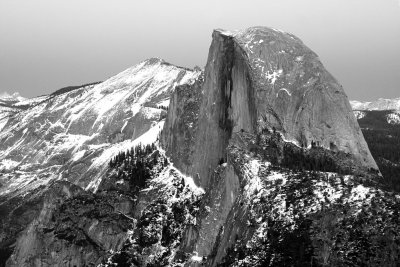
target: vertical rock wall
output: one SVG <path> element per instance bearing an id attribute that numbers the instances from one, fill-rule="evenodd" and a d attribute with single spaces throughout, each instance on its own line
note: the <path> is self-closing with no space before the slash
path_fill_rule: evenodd
<path id="1" fill-rule="evenodd" d="M 191 164 L 185 164 L 183 171 L 195 178 L 197 184 L 203 187 L 208 187 L 211 174 L 220 161 L 226 161 L 226 148 L 233 132 L 246 131 L 254 134 L 265 128 L 274 128 L 281 132 L 287 140 L 293 141 L 300 146 L 309 147 L 313 141 L 324 148 L 343 151 L 352 154 L 361 166 L 377 168 L 351 109 L 348 99 L 342 87 L 330 73 L 325 70 L 317 55 L 308 48 L 295 36 L 276 30 L 263 27 L 254 27 L 241 32 L 214 31 L 205 72 L 200 108 L 197 123 L 197 131 L 194 142 L 196 147 L 182 159 L 174 149 L 179 142 L 172 143 L 172 139 L 164 134 L 164 145 L 178 167 L 181 162 L 190 160 Z M 176 109 L 173 102 L 165 127 L 172 129 L 170 123 L 176 120 L 171 118 L 178 115 L 172 111 Z"/>
<path id="2" fill-rule="evenodd" d="M 193 163 L 191 175 L 197 178 L 197 182 L 203 187 L 207 187 L 209 182 L 211 172 L 221 161 L 226 162 L 226 148 L 233 132 L 244 130 L 250 132 L 254 132 L 256 128 L 256 114 L 254 92 L 252 84 L 251 75 L 247 59 L 242 50 L 234 41 L 232 37 L 226 37 L 215 31 L 213 34 L 213 41 L 210 48 L 209 56 L 205 72 L 205 79 L 202 91 L 202 104 L 200 110 L 198 126 L 198 136 L 193 157 Z"/>
<path id="3" fill-rule="evenodd" d="M 192 176 L 197 184 L 206 189 L 207 208 L 212 212 L 200 216 L 198 226 L 187 229 L 181 251 L 192 252 L 202 257 L 208 257 L 207 264 L 211 266 L 217 265 L 238 235 L 248 234 L 243 228 L 246 221 L 246 211 L 241 206 L 243 189 L 242 178 L 227 154 L 227 145 L 240 146 L 240 140 L 232 139 L 234 133 L 244 131 L 253 136 L 265 129 L 275 129 L 282 133 L 284 138 L 305 147 L 309 147 L 313 141 L 326 149 L 339 150 L 350 153 L 359 166 L 377 168 L 351 110 L 349 103 L 341 85 L 325 69 L 315 53 L 308 48 L 295 36 L 267 28 L 256 27 L 240 32 L 214 31 L 203 81 L 198 81 L 192 86 L 177 89 L 173 96 L 162 136 L 162 143 L 175 166 L 186 174 Z M 192 100 L 197 101 L 195 112 L 190 109 Z M 218 165 L 225 163 L 223 168 Z"/>

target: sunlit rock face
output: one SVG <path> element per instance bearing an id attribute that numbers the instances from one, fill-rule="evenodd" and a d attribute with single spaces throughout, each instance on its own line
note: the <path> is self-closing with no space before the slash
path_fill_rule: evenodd
<path id="1" fill-rule="evenodd" d="M 308 48 L 295 36 L 273 29 L 261 27 L 255 27 L 244 31 L 232 32 L 220 30 L 214 31 L 203 79 L 197 80 L 194 84 L 178 88 L 173 94 L 162 136 L 163 146 L 177 168 L 193 178 L 197 184 L 205 189 L 204 204 L 207 212 L 198 217 L 198 226 L 189 228 L 184 236 L 182 251 L 192 251 L 196 255 L 207 255 L 209 266 L 216 265 L 223 257 L 238 237 L 249 238 L 253 233 L 242 230 L 247 226 L 249 213 L 242 206 L 251 196 L 244 196 L 243 192 L 256 183 L 256 173 L 247 173 L 248 166 L 242 167 L 243 161 L 252 160 L 256 162 L 261 155 L 256 155 L 251 150 L 262 145 L 256 144 L 256 136 L 261 134 L 266 130 L 279 132 L 284 140 L 302 149 L 310 148 L 312 143 L 333 153 L 340 151 L 352 156 L 346 160 L 362 169 L 377 168 L 351 109 L 349 102 L 340 84 L 325 69 L 315 53 Z M 239 163 L 234 160 L 236 156 L 246 152 L 242 133 L 247 133 L 252 141 L 250 152 Z M 277 142 L 282 150 L 285 143 Z M 269 151 L 270 156 L 274 153 Z"/>
<path id="2" fill-rule="evenodd" d="M 400 111 L 400 98 L 389 99 L 379 98 L 379 99 L 375 101 L 369 102 L 355 101 L 357 100 L 350 101 L 351 107 L 352 105 L 353 110 L 383 110 L 395 110 Z"/>
<path id="3" fill-rule="evenodd" d="M 324 68 L 317 55 L 302 43 L 297 37 L 284 32 L 264 27 L 254 27 L 243 31 L 231 32 L 220 30 L 214 31 L 205 72 L 204 83 L 202 87 L 202 101 L 198 118 L 198 133 L 195 152 L 192 156 L 192 166 L 187 168 L 189 174 L 196 178 L 200 186 L 207 186 L 212 171 L 217 165 L 219 160 L 226 158 L 226 148 L 229 140 L 233 133 L 243 130 L 249 132 L 256 133 L 266 129 L 275 129 L 283 134 L 286 139 L 305 147 L 310 147 L 312 142 L 328 149 L 339 150 L 352 154 L 362 166 L 377 168 L 361 132 L 343 88 L 331 74 Z"/>
<path id="4" fill-rule="evenodd" d="M 286 139 L 296 141 L 301 145 L 308 147 L 312 141 L 319 143 L 323 147 L 330 148 L 334 147 L 352 154 L 359 159 L 362 165 L 377 168 L 364 140 L 357 122 L 353 115 L 349 102 L 342 87 L 337 81 L 324 67 L 316 54 L 307 47 L 296 36 L 276 30 L 262 27 L 255 27 L 236 33 L 226 33 L 222 31 L 215 33 L 223 38 L 232 38 L 235 44 L 237 53 L 247 61 L 250 69 L 253 93 L 257 119 L 257 128 L 268 127 L 274 127 L 283 133 Z"/>

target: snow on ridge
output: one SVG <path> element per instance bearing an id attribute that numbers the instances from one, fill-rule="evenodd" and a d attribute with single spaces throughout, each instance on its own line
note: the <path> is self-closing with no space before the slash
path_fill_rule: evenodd
<path id="1" fill-rule="evenodd" d="M 134 116 L 140 110 L 140 106 L 142 105 L 151 98 L 173 90 L 175 86 L 174 82 L 175 82 L 180 73 L 184 72 L 184 75 L 178 85 L 185 83 L 189 83 L 196 79 L 200 74 L 200 72 L 186 70 L 170 64 L 165 64 L 163 60 L 159 60 L 153 64 L 148 64 L 147 60 L 122 72 L 100 84 L 94 88 L 95 94 L 101 104 L 97 105 L 96 111 L 100 116 L 106 113 L 118 103 L 127 98 L 133 95 L 132 116 Z"/>
<path id="2" fill-rule="evenodd" d="M 243 168 L 244 174 L 244 176 L 248 182 L 244 189 L 245 195 L 247 199 L 251 199 L 251 197 L 255 194 L 253 193 L 259 192 L 263 188 L 263 184 L 258 174 L 262 164 L 259 160 L 255 159 L 252 159 L 246 164 L 244 170 Z M 247 155 L 246 156 L 247 158 L 251 158 Z"/>
<path id="3" fill-rule="evenodd" d="M 19 165 L 19 162 L 14 161 L 9 159 L 3 159 L 0 163 L 0 170 L 10 170 L 14 168 Z"/>
<path id="4" fill-rule="evenodd" d="M 27 157 L 23 160 L 28 169 L 32 167 L 36 168 L 37 161 L 51 164 L 52 172 L 58 178 L 60 167 L 58 157 L 64 157 L 68 164 L 83 160 L 89 163 L 77 179 L 84 179 L 83 183 L 87 189 L 96 189 L 104 172 L 104 168 L 112 156 L 133 146 L 155 142 L 164 122 L 159 122 L 161 109 L 150 108 L 158 103 L 166 106 L 169 100 L 169 95 L 177 85 L 192 83 L 201 75 L 201 71 L 182 68 L 167 63 L 160 59 L 151 59 L 138 64 L 122 72 L 99 84 L 91 86 L 89 90 L 79 90 L 63 94 L 51 96 L 43 96 L 22 101 L 18 105 L 27 105 L 32 107 L 9 115 L 14 118 L 9 120 L 8 111 L 0 110 L 0 140 L 10 144 L 4 150 L 0 151 L 0 160 L 6 159 L 17 160 L 13 155 L 23 151 L 27 153 Z M 125 134 L 126 130 L 133 131 L 128 123 L 144 123 L 146 132 L 134 140 L 127 139 L 132 133 Z M 109 138 L 114 138 L 109 131 L 117 126 L 118 137 L 109 142 Z M 87 180 L 83 175 L 89 171 L 93 175 L 93 179 Z M 101 156 L 93 158 L 86 157 L 93 152 Z M 38 174 L 48 171 L 38 166 Z M 136 119 L 134 115 L 140 112 L 140 117 Z M 32 144 L 37 151 L 31 149 Z M 152 127 L 147 130 L 150 123 Z M 29 176 L 34 179 L 35 175 Z"/>
<path id="5" fill-rule="evenodd" d="M 142 109 L 144 104 L 154 98 L 164 94 L 169 97 L 169 93 L 178 85 L 185 83 L 193 83 L 202 72 L 196 71 L 192 71 L 169 64 L 160 59 L 150 59 L 133 66 L 103 82 L 97 85 L 91 90 L 87 94 L 84 101 L 70 109 L 69 122 L 69 126 L 87 114 L 91 114 L 95 113 L 97 117 L 92 126 L 92 128 L 96 125 L 119 110 L 124 109 L 130 105 L 131 115 L 133 117 Z M 179 83 L 175 83 L 179 77 L 181 77 Z"/>
<path id="6" fill-rule="evenodd" d="M 238 30 L 227 30 L 221 29 L 217 29 L 214 31 L 218 32 L 223 35 L 227 36 L 231 36 L 233 37 L 239 33 L 241 32 Z"/>

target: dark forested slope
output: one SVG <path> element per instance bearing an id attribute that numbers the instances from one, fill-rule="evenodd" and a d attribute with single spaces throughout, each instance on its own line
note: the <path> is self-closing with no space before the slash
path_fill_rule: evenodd
<path id="1" fill-rule="evenodd" d="M 370 150 L 377 163 L 384 178 L 385 183 L 391 190 L 400 191 L 400 124 L 388 119 L 393 114 L 397 114 L 392 111 L 362 111 L 363 115 L 358 120 L 359 123 Z"/>

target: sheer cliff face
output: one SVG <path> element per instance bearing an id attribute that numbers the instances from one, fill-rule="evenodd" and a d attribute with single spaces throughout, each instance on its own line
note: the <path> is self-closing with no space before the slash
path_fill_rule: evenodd
<path id="1" fill-rule="evenodd" d="M 205 72 L 205 79 L 202 89 L 202 100 L 198 121 L 198 136 L 191 166 L 186 168 L 191 175 L 197 178 L 198 183 L 202 186 L 208 185 L 210 173 L 218 164 L 219 160 L 226 157 L 226 146 L 232 134 L 243 130 L 252 133 L 274 128 L 282 133 L 287 140 L 295 142 L 300 146 L 309 147 L 313 141 L 320 146 L 333 150 L 340 150 L 352 154 L 362 166 L 377 168 L 361 132 L 342 87 L 330 73 L 324 68 L 317 55 L 304 45 L 297 37 L 277 30 L 261 27 L 255 27 L 240 32 L 214 31 Z"/>

